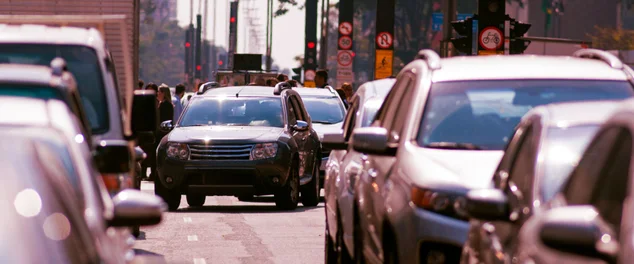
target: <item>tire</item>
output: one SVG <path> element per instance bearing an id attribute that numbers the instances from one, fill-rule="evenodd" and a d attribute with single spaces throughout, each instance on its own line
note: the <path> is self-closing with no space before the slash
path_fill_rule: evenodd
<path id="1" fill-rule="evenodd" d="M 187 202 L 190 207 L 200 207 L 204 205 L 206 198 L 206 196 L 204 195 L 199 195 L 187 194 L 186 197 Z"/>
<path id="2" fill-rule="evenodd" d="M 320 201 L 320 188 L 318 159 L 316 159 L 313 165 L 313 179 L 308 183 L 300 188 L 302 189 L 301 193 L 302 203 L 304 206 L 308 206 L 313 207 L 318 205 Z"/>
<path id="3" fill-rule="evenodd" d="M 274 197 L 276 206 L 280 209 L 285 210 L 292 210 L 296 209 L 299 201 L 299 183 L 298 162 L 294 162 L 289 172 L 288 178 L 285 186 L 281 187 L 280 190 L 275 193 Z"/>
<path id="4" fill-rule="evenodd" d="M 179 208 L 181 200 L 181 194 L 177 192 L 168 190 L 163 186 L 158 178 L 154 179 L 155 190 L 155 194 L 163 199 L 168 206 L 168 210 L 171 211 L 175 211 Z"/>
<path id="5" fill-rule="evenodd" d="M 326 220 L 325 235 L 325 264 L 338 264 L 337 252 L 336 250 L 335 243 L 333 243 L 332 239 L 331 239 L 328 226 L 328 222 Z"/>
<path id="6" fill-rule="evenodd" d="M 338 221 L 338 225 L 336 238 L 337 238 L 336 244 L 337 250 L 337 255 L 338 263 L 351 263 L 353 262 L 348 251 L 344 241 L 343 238 L 343 228 L 341 222 L 342 221 Z"/>

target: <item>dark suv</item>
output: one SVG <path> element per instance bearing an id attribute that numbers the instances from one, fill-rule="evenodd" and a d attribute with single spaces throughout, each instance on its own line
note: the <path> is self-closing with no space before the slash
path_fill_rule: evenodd
<path id="1" fill-rule="evenodd" d="M 213 89 L 193 98 L 173 128 L 170 121 L 162 122 L 161 130 L 172 131 L 162 139 L 157 150 L 157 167 L 159 175 L 155 182 L 155 192 L 167 202 L 170 210 L 175 210 L 180 206 L 181 194 L 186 194 L 188 205 L 193 206 L 203 206 L 206 196 L 217 195 L 237 196 L 242 200 L 258 195 L 274 194 L 277 207 L 284 209 L 296 209 L 301 188 L 302 202 L 305 206 L 316 206 L 319 201 L 319 179 L 318 175 L 320 163 L 320 142 L 317 134 L 312 128 L 312 124 L 299 95 L 285 83 L 281 83 L 276 87 L 239 86 Z"/>

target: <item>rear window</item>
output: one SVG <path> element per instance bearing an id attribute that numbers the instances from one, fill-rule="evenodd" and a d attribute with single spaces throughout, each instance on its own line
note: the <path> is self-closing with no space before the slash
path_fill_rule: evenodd
<path id="1" fill-rule="evenodd" d="M 470 145 L 469 149 L 503 150 L 508 142 L 510 136 L 524 114 L 532 108 L 541 105 L 563 102 L 605 100 L 617 100 L 632 97 L 634 93 L 632 86 L 626 81 L 583 80 L 496 80 L 494 81 L 464 81 L 436 83 L 432 85 L 420 126 L 417 141 L 422 147 L 430 147 L 452 145 Z"/>
<path id="2" fill-rule="evenodd" d="M 24 64 L 49 66 L 51 61 L 56 57 L 61 57 L 66 60 L 69 71 L 72 73 L 77 82 L 80 96 L 93 134 L 103 134 L 108 130 L 109 120 L 106 95 L 101 68 L 98 57 L 95 50 L 84 46 L 70 45 L 28 44 L 0 44 L 0 63 Z"/>

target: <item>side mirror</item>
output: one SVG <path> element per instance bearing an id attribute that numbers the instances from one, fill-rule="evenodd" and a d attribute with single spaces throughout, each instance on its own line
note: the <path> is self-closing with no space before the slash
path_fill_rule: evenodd
<path id="1" fill-rule="evenodd" d="M 580 206 L 572 206 L 556 208 L 546 212 L 538 232 L 542 243 L 550 248 L 569 253 L 607 261 L 609 263 L 615 263 L 619 249 L 619 245 L 613 230 L 599 215 L 593 206 L 587 205 Z"/>
<path id="2" fill-rule="evenodd" d="M 156 95 L 154 91 L 150 90 L 135 90 L 134 93 L 132 109 L 132 115 L 131 122 L 133 133 L 137 135 L 142 132 L 154 132 L 157 128 L 159 117 L 158 119 L 157 102 Z"/>
<path id="3" fill-rule="evenodd" d="M 120 192 L 113 197 L 114 209 L 114 215 L 108 224 L 115 227 L 142 226 L 146 226 L 155 225 L 161 222 L 163 213 L 166 209 L 166 205 L 160 197 L 136 190 L 127 189 Z"/>
<path id="4" fill-rule="evenodd" d="M 309 125 L 308 123 L 304 121 L 299 120 L 298 119 L 297 124 L 293 125 L 292 129 L 298 131 L 305 131 L 309 129 Z"/>
<path id="5" fill-rule="evenodd" d="M 478 219 L 488 221 L 509 221 L 509 206 L 507 197 L 502 190 L 496 189 L 481 189 L 479 190 L 472 190 L 467 193 L 466 200 L 466 210 L 470 218 Z"/>
<path id="6" fill-rule="evenodd" d="M 322 146 L 325 148 L 333 150 L 344 150 L 348 148 L 348 144 L 345 140 L 344 135 L 341 133 L 338 133 L 334 134 L 324 134 L 322 141 Z"/>
<path id="7" fill-rule="evenodd" d="M 388 134 L 386 128 L 376 127 L 365 127 L 361 128 L 358 128 L 354 130 L 351 138 L 353 147 L 355 151 L 368 154 L 381 155 L 395 155 L 395 153 L 388 145 Z"/>
<path id="8" fill-rule="evenodd" d="M 121 140 L 101 140 L 95 148 L 94 157 L 98 171 L 103 174 L 112 174 L 127 173 L 131 171 L 133 157 L 127 141 Z"/>
<path id="9" fill-rule="evenodd" d="M 173 129 L 172 120 L 168 120 L 163 122 L 160 124 L 160 130 L 163 132 L 169 132 Z"/>

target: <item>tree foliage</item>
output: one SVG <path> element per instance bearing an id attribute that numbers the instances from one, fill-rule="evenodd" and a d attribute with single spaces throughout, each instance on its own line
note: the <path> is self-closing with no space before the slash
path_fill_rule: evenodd
<path id="1" fill-rule="evenodd" d="M 609 28 L 604 28 L 595 26 L 595 32 L 591 34 L 587 34 L 592 38 L 592 44 L 593 48 L 601 49 L 606 50 L 634 50 L 634 30 L 629 30 Z"/>

